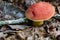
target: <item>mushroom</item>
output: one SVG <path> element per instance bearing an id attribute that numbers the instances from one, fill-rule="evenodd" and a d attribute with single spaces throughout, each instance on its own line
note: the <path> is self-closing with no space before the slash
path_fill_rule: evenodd
<path id="1" fill-rule="evenodd" d="M 26 18 L 30 19 L 31 20 L 32 20 L 34 25 L 42 25 L 43 23 L 43 21 L 50 19 L 53 15 L 54 17 L 55 11 L 55 9 L 53 5 L 47 2 L 37 2 L 39 3 L 35 3 L 29 7 L 28 8 L 25 13 Z"/>

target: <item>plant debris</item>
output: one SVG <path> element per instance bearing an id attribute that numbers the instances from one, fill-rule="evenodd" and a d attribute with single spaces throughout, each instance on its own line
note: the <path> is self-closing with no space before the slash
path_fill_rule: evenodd
<path id="1" fill-rule="evenodd" d="M 60 1 L 59 0 L 55 1 L 57 0 L 2 0 L 4 1 L 0 0 L 0 40 L 60 40 L 60 10 L 59 6 L 60 8 L 60 2 L 59 4 Z M 47 1 L 55 6 L 56 10 L 56 14 L 50 19 L 46 21 L 44 21 L 44 24 L 40 26 L 34 27 L 32 24 L 33 21 L 30 20 L 25 18 L 25 12 L 28 7 L 35 3 L 40 2 L 41 1 Z"/>

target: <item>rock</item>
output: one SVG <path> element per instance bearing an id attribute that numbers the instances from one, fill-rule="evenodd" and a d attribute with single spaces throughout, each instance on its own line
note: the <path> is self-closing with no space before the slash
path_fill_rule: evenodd
<path id="1" fill-rule="evenodd" d="M 4 17 L 6 20 L 10 20 L 15 19 L 13 16 L 9 15 L 5 15 Z"/>

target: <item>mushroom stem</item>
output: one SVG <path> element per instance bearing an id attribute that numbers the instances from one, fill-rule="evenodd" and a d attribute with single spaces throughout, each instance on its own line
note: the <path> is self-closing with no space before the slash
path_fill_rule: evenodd
<path id="1" fill-rule="evenodd" d="M 33 26 L 39 26 L 43 25 L 44 21 L 33 21 Z"/>

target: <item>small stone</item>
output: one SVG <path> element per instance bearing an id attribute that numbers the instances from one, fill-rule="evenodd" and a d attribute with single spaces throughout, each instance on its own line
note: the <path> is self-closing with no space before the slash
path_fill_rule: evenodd
<path id="1" fill-rule="evenodd" d="M 4 18 L 8 20 L 13 19 L 14 19 L 14 17 L 10 15 L 5 15 Z"/>

